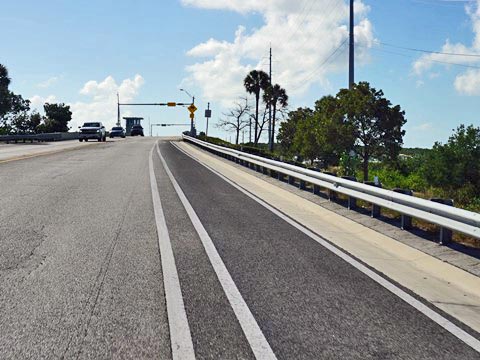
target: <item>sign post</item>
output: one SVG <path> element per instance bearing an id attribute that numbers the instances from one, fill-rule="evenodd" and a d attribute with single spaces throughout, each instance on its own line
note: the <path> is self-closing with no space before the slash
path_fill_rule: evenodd
<path id="1" fill-rule="evenodd" d="M 210 102 L 209 104 L 208 102 L 207 109 L 205 111 L 206 125 L 206 129 L 205 136 L 208 137 L 208 126 L 209 118 L 211 118 Z"/>
<path id="2" fill-rule="evenodd" d="M 195 136 L 194 119 L 194 114 L 197 109 L 193 102 L 188 108 L 188 109 L 190 112 L 191 125 L 190 136 Z"/>

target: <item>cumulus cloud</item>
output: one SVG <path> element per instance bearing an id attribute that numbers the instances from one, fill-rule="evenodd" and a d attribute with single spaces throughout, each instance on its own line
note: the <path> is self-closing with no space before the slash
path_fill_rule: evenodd
<path id="1" fill-rule="evenodd" d="M 465 10 L 471 21 L 474 38 L 470 46 L 460 43 L 453 43 L 448 39 L 439 51 L 447 54 L 425 54 L 415 61 L 413 65 L 413 70 L 417 75 L 421 75 L 431 68 L 439 62 L 452 62 L 465 65 L 480 65 L 480 0 L 476 0 L 475 3 L 465 5 Z M 479 71 L 470 69 L 456 77 L 454 84 L 456 90 L 460 93 L 470 95 L 476 95 L 480 94 L 480 90 Z M 457 56 L 447 55 L 448 53 L 461 54 L 466 56 Z"/>
<path id="2" fill-rule="evenodd" d="M 455 89 L 461 94 L 470 95 L 480 95 L 480 70 L 471 69 L 466 72 L 457 76 L 454 82 Z"/>
<path id="3" fill-rule="evenodd" d="M 80 91 L 80 94 L 91 98 L 91 101 L 81 101 L 69 104 L 73 115 L 70 124 L 73 130 L 87 121 L 101 121 L 108 128 L 115 125 L 117 117 L 117 91 L 122 102 L 128 102 L 134 99 L 140 90 L 144 83 L 143 77 L 137 74 L 131 80 L 130 78 L 124 79 L 119 85 L 112 76 L 108 76 L 102 81 L 98 82 L 94 80 L 86 82 Z M 126 112 L 121 115 L 128 115 Z"/>
<path id="4" fill-rule="evenodd" d="M 243 79 L 250 70 L 257 69 L 267 70 L 268 45 L 272 43 L 274 60 L 272 81 L 278 83 L 292 95 L 304 93 L 313 83 L 328 86 L 327 75 L 333 72 L 346 69 L 348 42 L 348 6 L 344 0 L 293 1 L 289 0 L 181 0 L 184 5 L 198 8 L 233 11 L 244 14 L 257 13 L 262 15 L 263 23 L 259 28 L 249 29 L 240 25 L 235 32 L 233 41 L 220 40 L 211 38 L 189 50 L 187 55 L 198 61 L 186 68 L 190 76 L 183 82 L 201 87 L 204 99 L 221 101 L 224 106 L 243 93 Z M 355 2 L 356 15 L 355 41 L 363 45 L 356 50 L 357 61 L 361 63 L 368 61 L 368 48 L 372 46 L 374 41 L 372 24 L 367 17 L 369 7 L 359 0 Z"/>
<path id="5" fill-rule="evenodd" d="M 56 76 L 54 76 L 36 85 L 40 88 L 48 88 L 57 82 L 60 78 Z"/>
<path id="6" fill-rule="evenodd" d="M 55 95 L 50 95 L 46 97 L 43 97 L 39 95 L 35 95 L 30 98 L 29 97 L 30 102 L 30 106 L 31 108 L 40 112 L 43 113 L 43 107 L 45 103 L 56 103 L 57 99 Z"/>

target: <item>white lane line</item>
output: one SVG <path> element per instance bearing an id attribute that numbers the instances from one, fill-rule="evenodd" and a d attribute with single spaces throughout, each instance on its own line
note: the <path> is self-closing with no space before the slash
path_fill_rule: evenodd
<path id="1" fill-rule="evenodd" d="M 269 210 L 282 219 L 308 236 L 330 251 L 344 260 L 382 286 L 422 313 L 433 321 L 478 352 L 480 353 L 480 341 L 462 329 L 409 294 L 386 279 L 382 277 L 352 257 L 307 228 L 287 216 L 278 210 L 223 175 L 202 161 L 178 147 L 175 143 L 171 142 L 176 148 L 220 177 L 234 187 Z"/>
<path id="2" fill-rule="evenodd" d="M 157 145 L 157 152 L 170 179 L 193 225 L 199 236 L 215 272 L 245 335 L 256 358 L 260 360 L 276 360 L 276 357 L 249 308 L 236 286 L 223 261 L 217 251 L 210 237 L 170 170 Z"/>
<path id="3" fill-rule="evenodd" d="M 168 230 L 166 223 L 153 167 L 153 150 L 156 145 L 153 146 L 150 152 L 149 164 L 150 180 L 155 218 L 159 243 L 166 302 L 168 319 L 169 325 L 172 356 L 174 360 L 191 360 L 195 359 L 195 355 L 190 330 L 182 296 L 180 284 Z"/>

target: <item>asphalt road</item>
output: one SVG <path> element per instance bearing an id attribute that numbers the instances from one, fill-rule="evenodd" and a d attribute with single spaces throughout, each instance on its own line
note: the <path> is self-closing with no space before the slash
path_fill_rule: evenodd
<path id="1" fill-rule="evenodd" d="M 179 318 L 171 309 L 175 302 L 182 302 L 194 352 L 197 359 L 251 359 L 255 358 L 304 359 L 480 359 L 479 353 L 321 245 L 177 149 L 168 141 L 161 141 L 159 148 L 163 162 L 156 150 L 151 152 L 156 140 L 149 138 L 132 138 L 55 154 L 0 164 L 0 359 L 73 358 L 151 358 L 170 359 L 177 349 L 175 340 L 188 344 L 188 339 L 175 339 L 172 320 Z M 154 208 L 150 176 L 153 171 L 162 208 Z M 163 214 L 169 240 L 158 236 L 159 210 Z M 163 247 L 171 245 L 173 264 L 159 247 L 159 240 Z M 171 295 L 177 279 L 181 292 L 181 299 Z"/>

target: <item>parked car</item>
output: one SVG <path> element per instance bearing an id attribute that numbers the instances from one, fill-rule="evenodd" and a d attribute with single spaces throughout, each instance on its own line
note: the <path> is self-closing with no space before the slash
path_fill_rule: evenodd
<path id="1" fill-rule="evenodd" d="M 85 122 L 82 127 L 79 127 L 80 131 L 79 136 L 79 140 L 80 142 L 85 141 L 83 140 L 87 141 L 90 139 L 95 139 L 99 141 L 106 141 L 106 133 L 105 126 L 100 122 Z"/>
<path id="2" fill-rule="evenodd" d="M 110 135 L 110 138 L 118 137 L 125 138 L 126 136 L 126 135 L 125 131 L 123 127 L 113 127 L 110 132 L 109 137 Z"/>
<path id="3" fill-rule="evenodd" d="M 139 135 L 140 136 L 144 136 L 143 127 L 141 125 L 137 124 L 132 126 L 130 134 L 131 136 L 135 136 Z"/>

